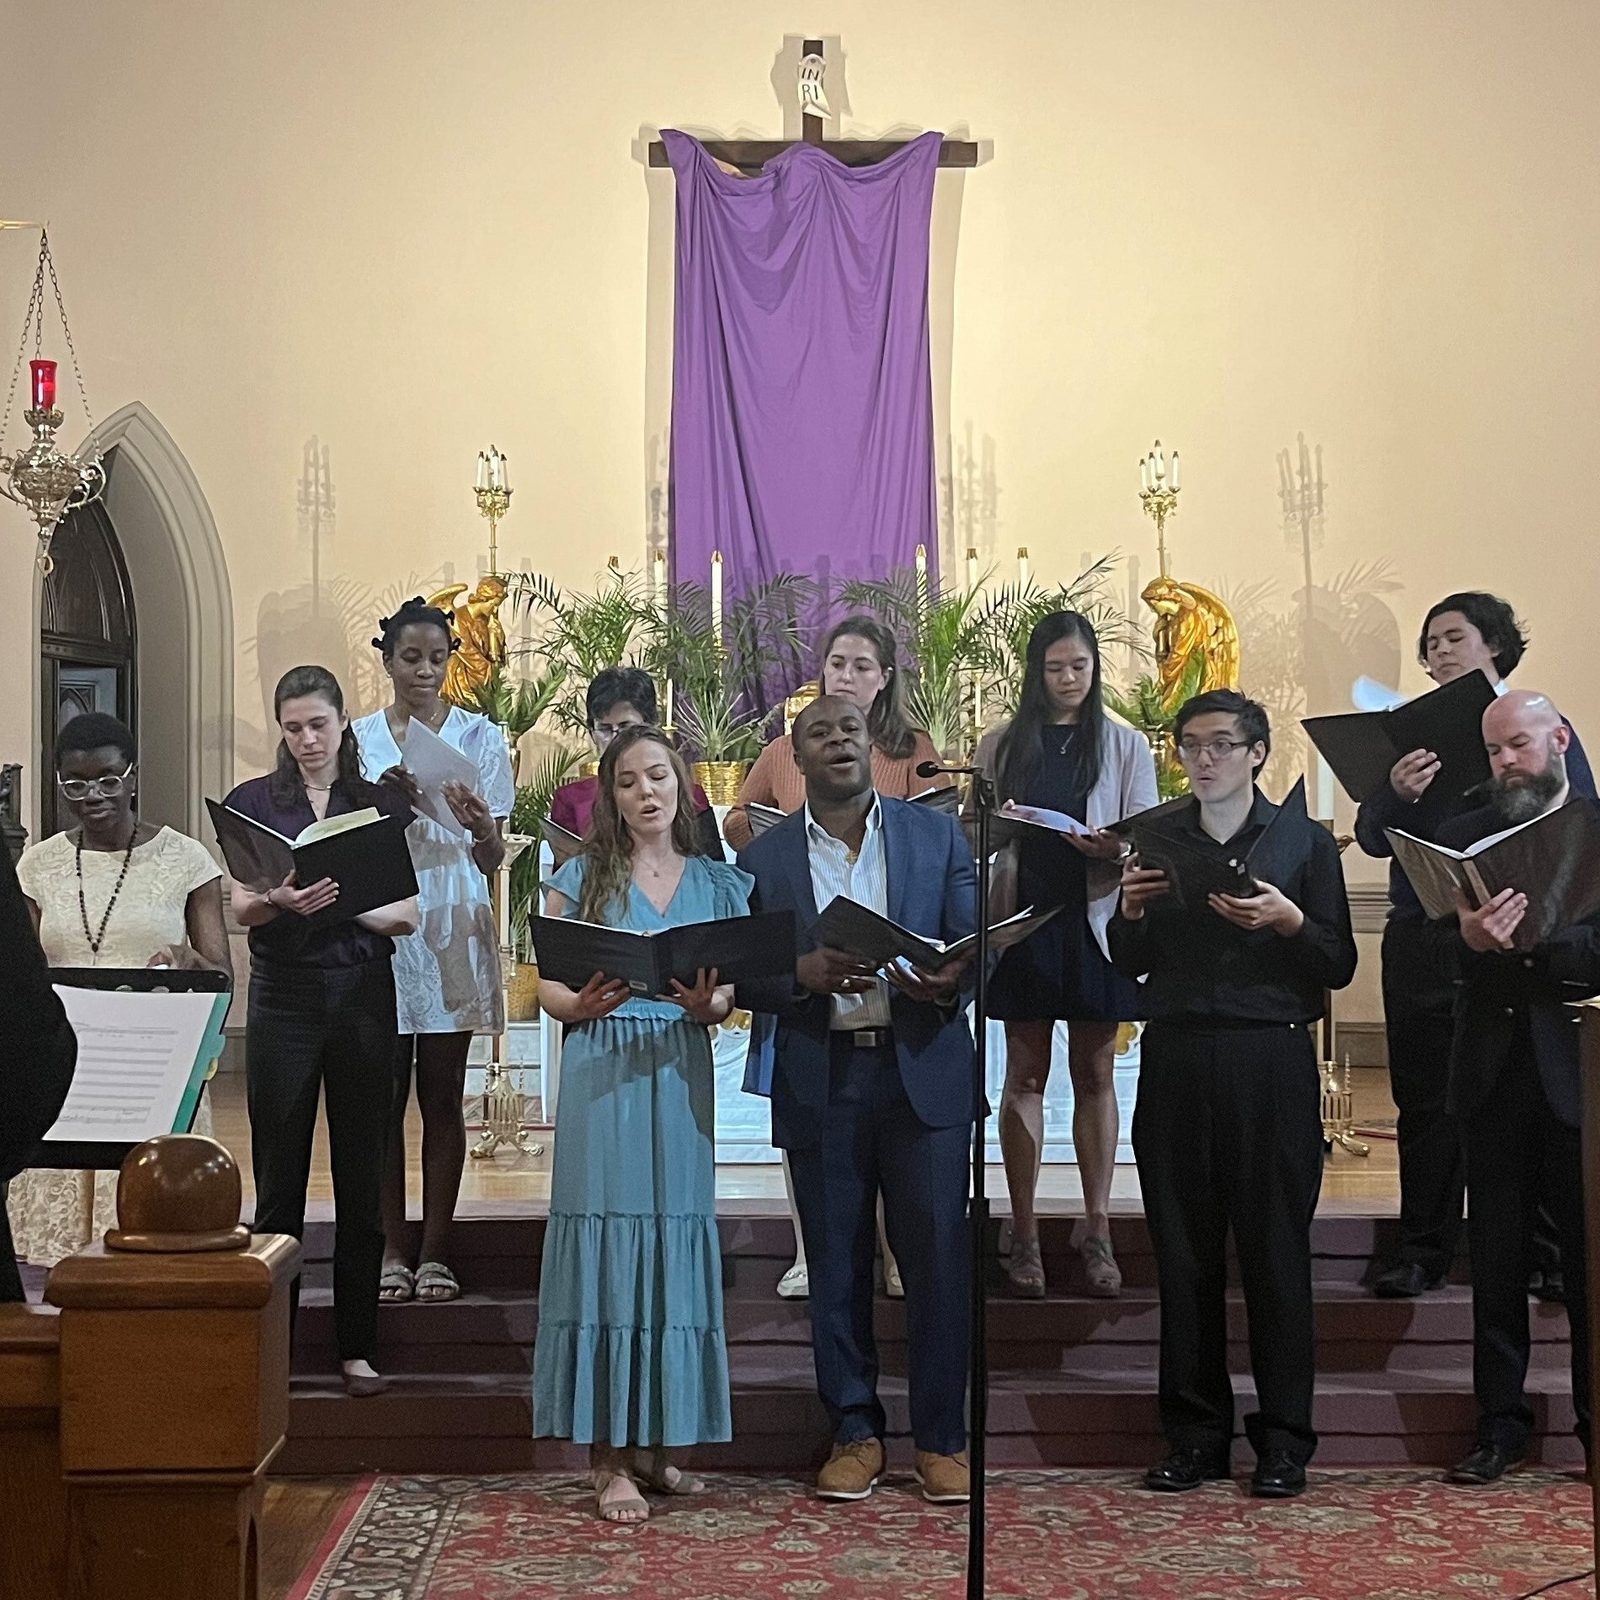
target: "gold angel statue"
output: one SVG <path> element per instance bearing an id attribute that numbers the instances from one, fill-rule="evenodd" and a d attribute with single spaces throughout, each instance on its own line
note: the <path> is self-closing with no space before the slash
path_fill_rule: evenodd
<path id="1" fill-rule="evenodd" d="M 498 614 L 509 593 L 505 579 L 491 573 L 481 578 L 469 595 L 467 584 L 457 584 L 431 595 L 426 604 L 445 610 L 452 618 L 452 628 L 461 645 L 451 656 L 441 694 L 445 699 L 468 710 L 476 708 L 476 694 L 507 661 L 506 636 Z"/>
<path id="2" fill-rule="evenodd" d="M 1237 626 L 1230 611 L 1220 597 L 1202 586 L 1161 576 L 1151 580 L 1140 596 L 1156 615 L 1153 630 L 1161 703 L 1169 710 L 1176 710 L 1175 701 L 1197 657 L 1204 662 L 1196 693 L 1239 686 L 1240 642 Z"/>

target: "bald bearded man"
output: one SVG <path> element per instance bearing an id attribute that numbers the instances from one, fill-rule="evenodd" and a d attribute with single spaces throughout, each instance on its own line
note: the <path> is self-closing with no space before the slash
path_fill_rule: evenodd
<path id="1" fill-rule="evenodd" d="M 1600 914 L 1556 932 L 1529 952 L 1513 951 L 1511 939 L 1528 910 L 1528 896 L 1513 885 L 1476 910 L 1461 902 L 1456 916 L 1431 923 L 1429 937 L 1443 973 L 1454 975 L 1457 988 L 1447 1107 L 1464 1132 L 1474 1322 L 1474 1385 L 1479 1415 L 1475 1448 L 1448 1474 L 1453 1482 L 1489 1484 L 1524 1458 L 1534 1418 L 1524 1387 L 1529 1358 L 1528 1261 L 1534 1211 L 1543 1198 L 1555 1222 L 1566 1272 L 1573 1405 L 1587 1460 L 1590 1447 L 1588 1330 L 1580 1137 L 1580 1082 L 1577 1017 L 1570 1004 L 1600 992 Z M 1439 843 L 1457 849 L 1569 803 L 1594 804 L 1570 791 L 1566 759 L 1571 733 L 1548 697 L 1511 691 L 1484 711 L 1483 735 L 1492 770 L 1488 805 L 1445 824 Z"/>

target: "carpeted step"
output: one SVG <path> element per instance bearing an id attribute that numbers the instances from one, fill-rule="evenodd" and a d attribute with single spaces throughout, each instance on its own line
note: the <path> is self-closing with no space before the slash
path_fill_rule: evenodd
<path id="1" fill-rule="evenodd" d="M 294 1379 L 289 1442 L 277 1470 L 295 1472 L 495 1470 L 516 1463 L 544 1462 L 531 1441 L 528 1381 L 524 1374 L 397 1377 L 386 1394 L 357 1402 L 346 1398 L 335 1377 Z M 1159 1448 L 1153 1371 L 1116 1369 L 1075 1375 L 994 1373 L 990 1398 L 991 1459 L 996 1463 L 1137 1464 Z M 1400 1373 L 1319 1375 L 1315 1416 L 1326 1462 L 1451 1461 L 1469 1445 L 1476 1415 L 1469 1385 L 1460 1369 L 1450 1368 Z M 808 1470 L 826 1442 L 826 1423 L 815 1394 L 809 1355 L 767 1349 L 731 1353 L 735 1440 L 704 1455 L 705 1464 Z M 1563 1373 L 1530 1372 L 1529 1391 L 1546 1457 L 1567 1465 L 1573 1460 L 1572 1407 Z M 886 1374 L 880 1384 L 892 1436 L 908 1432 L 905 1379 Z M 1253 1407 L 1253 1385 L 1243 1377 L 1235 1381 L 1240 1415 Z"/>

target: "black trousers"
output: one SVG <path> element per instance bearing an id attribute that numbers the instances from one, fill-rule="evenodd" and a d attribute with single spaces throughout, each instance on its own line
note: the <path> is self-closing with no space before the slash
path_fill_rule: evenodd
<path id="1" fill-rule="evenodd" d="M 1456 1254 L 1462 1225 L 1465 1173 L 1461 1128 L 1445 1109 L 1453 1031 L 1451 987 L 1435 971 L 1423 946 L 1421 923 L 1390 919 L 1382 940 L 1382 982 L 1391 1091 L 1396 1105 L 1400 1193 L 1400 1236 L 1396 1262 L 1419 1264 L 1430 1277 L 1444 1277 Z"/>
<path id="2" fill-rule="evenodd" d="M 1260 1409 L 1244 1418 L 1245 1431 L 1257 1452 L 1284 1449 L 1300 1462 L 1309 1461 L 1318 1440 L 1311 1424 L 1315 1362 L 1310 1235 L 1323 1166 L 1319 1082 L 1312 1039 L 1302 1025 L 1190 1027 L 1154 1021 L 1144 1033 L 1132 1138 L 1155 1256 L 1161 1307 L 1159 1401 L 1163 1431 L 1174 1448 L 1194 1447 L 1225 1457 L 1234 1431 L 1234 1397 L 1228 1366 L 1226 1300 L 1228 1235 L 1232 1233 L 1246 1307 L 1250 1352 Z"/>
<path id="3" fill-rule="evenodd" d="M 1549 1108 L 1535 1068 L 1530 1044 L 1523 1038 L 1489 1095 L 1465 1120 L 1469 1243 L 1473 1274 L 1474 1386 L 1479 1409 L 1478 1438 L 1516 1454 L 1523 1449 L 1535 1419 L 1524 1389 L 1530 1351 L 1528 1279 L 1531 1243 L 1537 1209 L 1542 1201 L 1554 1222 L 1564 1267 L 1571 1340 L 1571 1380 L 1578 1436 L 1589 1445 L 1589 1340 L 1580 1131 L 1561 1122 Z"/>
<path id="4" fill-rule="evenodd" d="M 246 1038 L 247 1092 L 256 1198 L 255 1231 L 303 1238 L 307 1189 L 319 1096 L 325 1096 L 335 1213 L 333 1276 L 336 1337 L 340 1361 L 375 1358 L 379 1280 L 384 1246 L 380 1191 L 394 1085 L 397 1024 L 391 960 L 387 958 L 355 967 L 327 968 L 252 965 Z M 298 1278 L 292 1292 L 292 1307 L 298 1308 Z"/>
<path id="5" fill-rule="evenodd" d="M 892 1047 L 860 1050 L 839 1038 L 832 1046 L 829 1101 L 819 1144 L 789 1150 L 790 1167 L 809 1268 L 809 1299 L 818 1390 L 840 1443 L 884 1436 L 886 1419 L 877 1391 L 879 1365 L 873 1326 L 877 1195 L 882 1191 L 886 1232 L 904 1284 L 909 1353 L 908 1376 L 910 1418 L 916 1449 L 954 1455 L 967 1446 L 965 1404 L 969 1341 L 970 1256 L 966 1228 L 971 1124 L 931 1129 L 911 1110 Z"/>

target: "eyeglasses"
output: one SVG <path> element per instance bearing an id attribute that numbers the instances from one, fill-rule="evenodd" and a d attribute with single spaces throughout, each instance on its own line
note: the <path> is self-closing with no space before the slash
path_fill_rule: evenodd
<path id="1" fill-rule="evenodd" d="M 116 798 L 123 793 L 127 780 L 133 769 L 132 763 L 119 775 L 111 775 L 92 780 L 66 779 L 56 778 L 62 797 L 71 801 L 81 801 L 96 796 L 103 798 Z"/>
<path id="2" fill-rule="evenodd" d="M 626 728 L 639 725 L 635 723 L 628 723 L 616 724 L 599 722 L 591 725 L 594 736 L 603 742 L 608 742 Z"/>
<path id="3" fill-rule="evenodd" d="M 1217 738 L 1204 742 L 1184 741 L 1179 743 L 1178 750 L 1181 757 L 1187 761 L 1196 761 L 1202 753 L 1209 755 L 1213 761 L 1219 762 L 1227 758 L 1235 750 L 1247 747 L 1250 742 Z"/>

